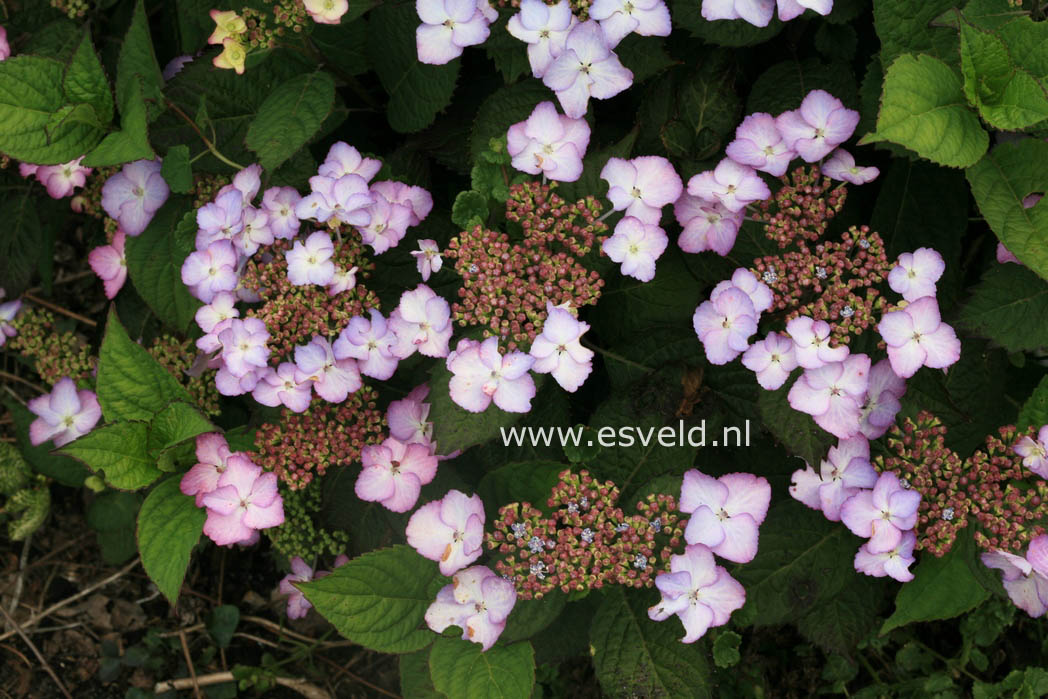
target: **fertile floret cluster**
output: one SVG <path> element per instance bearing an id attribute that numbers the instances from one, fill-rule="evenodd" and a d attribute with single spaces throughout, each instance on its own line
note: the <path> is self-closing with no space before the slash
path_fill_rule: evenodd
<path id="1" fill-rule="evenodd" d="M 348 532 L 338 529 L 327 529 L 318 520 L 323 504 L 323 490 L 315 487 L 298 490 L 290 488 L 284 483 L 280 483 L 278 489 L 284 504 L 285 522 L 279 526 L 265 530 L 267 537 L 271 539 L 276 550 L 289 558 L 298 557 L 305 560 L 314 560 L 325 555 L 336 555 L 344 551 L 349 539 Z"/>
<path id="2" fill-rule="evenodd" d="M 558 587 L 565 592 L 580 591 L 616 584 L 650 588 L 658 571 L 667 569 L 669 557 L 682 541 L 684 522 L 680 521 L 676 500 L 672 495 L 652 495 L 638 504 L 639 514 L 627 515 L 617 505 L 620 490 L 611 482 L 598 482 L 585 469 L 577 474 L 567 470 L 562 473 L 547 502 L 548 515 L 529 503 L 514 503 L 501 508 L 493 530 L 486 535 L 487 546 L 505 557 L 495 563 L 496 571 L 512 580 L 521 599 L 541 598 Z"/>
<path id="3" fill-rule="evenodd" d="M 148 351 L 159 364 L 180 381 L 194 401 L 206 414 L 214 416 L 220 414 L 219 395 L 214 382 L 214 369 L 205 369 L 201 372 L 191 372 L 195 352 L 192 340 L 181 341 L 171 335 L 164 335 L 157 338 Z"/>
<path id="4" fill-rule="evenodd" d="M 382 441 L 384 425 L 382 413 L 376 407 L 377 393 L 372 389 L 365 385 L 338 405 L 316 400 L 306 412 L 298 413 L 283 408 L 279 422 L 262 424 L 256 435 L 256 452 L 252 456 L 265 470 L 275 472 L 286 485 L 293 490 L 305 487 L 317 476 L 323 476 L 329 468 L 360 462 L 363 446 Z"/>
<path id="5" fill-rule="evenodd" d="M 506 347 L 512 351 L 520 345 L 527 346 L 540 333 L 547 314 L 547 302 L 576 308 L 596 303 L 604 283 L 597 272 L 588 270 L 578 259 L 589 252 L 594 244 L 602 241 L 606 226 L 597 220 L 601 206 L 592 196 L 569 205 L 550 186 L 528 183 L 513 186 L 507 205 L 507 218 L 522 224 L 525 236 L 523 243 L 512 243 L 508 235 L 477 226 L 451 240 L 444 255 L 455 261 L 455 269 L 463 278 L 458 301 L 452 305 L 452 316 L 460 326 L 482 326 L 486 337 L 497 336 L 507 341 Z"/>
<path id="6" fill-rule="evenodd" d="M 92 376 L 97 366 L 97 357 L 92 355 L 89 345 L 76 333 L 58 328 L 55 317 L 51 312 L 41 308 L 27 307 L 10 323 L 16 334 L 7 341 L 8 347 L 33 361 L 36 371 L 47 384 L 53 385 L 64 377 L 71 377 L 76 383 L 85 380 Z"/>

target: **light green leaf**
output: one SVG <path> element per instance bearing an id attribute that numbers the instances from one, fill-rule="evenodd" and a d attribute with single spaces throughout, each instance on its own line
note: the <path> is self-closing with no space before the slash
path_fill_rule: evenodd
<path id="1" fill-rule="evenodd" d="M 155 154 L 149 143 L 148 136 L 146 103 L 143 101 L 141 80 L 134 80 L 125 101 L 121 106 L 121 130 L 108 134 L 84 159 L 84 166 L 97 167 L 112 166 L 143 159 L 150 160 L 155 159 Z"/>
<path id="2" fill-rule="evenodd" d="M 384 3 L 371 12 L 368 18 L 368 50 L 379 79 L 389 96 L 387 115 L 390 126 L 397 132 L 408 133 L 419 131 L 430 125 L 438 114 L 450 103 L 460 69 L 460 60 L 456 59 L 445 65 L 435 66 L 421 63 L 418 59 L 415 38 L 418 19 L 414 6 L 410 4 Z"/>
<path id="3" fill-rule="evenodd" d="M 967 170 L 966 174 L 979 209 L 987 223 L 1004 245 L 1023 263 L 1043 278 L 1048 279 L 1048 198 L 1044 198 L 1031 208 L 1023 207 L 1023 199 L 1032 193 L 1042 193 L 1048 190 L 1048 143 L 1035 139 L 1026 139 L 1021 141 L 1001 144 Z"/>
<path id="4" fill-rule="evenodd" d="M 187 403 L 177 401 L 170 404 L 157 413 L 150 424 L 148 445 L 151 453 L 155 453 L 172 447 L 195 437 L 201 434 L 218 430 L 215 426 L 211 424 L 197 408 Z"/>
<path id="5" fill-rule="evenodd" d="M 136 0 L 130 26 L 122 42 L 117 65 L 116 88 L 117 103 L 124 119 L 123 113 L 136 98 L 134 94 L 137 85 L 148 106 L 149 121 L 153 120 L 163 109 L 164 97 L 162 92 L 164 83 L 154 50 L 144 4 L 144 0 Z"/>
<path id="6" fill-rule="evenodd" d="M 192 403 L 192 399 L 178 381 L 150 356 L 146 350 L 131 340 L 117 317 L 115 310 L 110 310 L 105 335 L 100 349 L 97 379 L 97 395 L 106 420 L 150 420 L 171 402 L 177 400 Z"/>
<path id="7" fill-rule="evenodd" d="M 433 640 L 434 634 L 422 624 L 426 610 L 435 598 L 436 591 L 446 579 L 439 575 L 437 566 L 404 544 L 365 554 L 336 569 L 331 575 L 300 585 L 306 597 L 321 615 L 334 625 L 343 636 L 372 650 L 389 653 L 406 653 L 421 649 Z"/>
<path id="8" fill-rule="evenodd" d="M 483 225 L 489 214 L 486 195 L 476 191 L 469 190 L 460 192 L 455 199 L 451 214 L 452 222 L 463 230 L 467 230 L 477 225 Z"/>
<path id="9" fill-rule="evenodd" d="M 129 276 L 136 289 L 160 320 L 180 331 L 187 329 L 201 303 L 192 296 L 181 279 L 181 268 L 185 259 L 194 249 L 194 240 L 197 228 L 195 210 L 185 211 L 190 205 L 187 200 L 173 196 L 157 213 L 141 236 L 127 238 L 126 253 Z"/>
<path id="10" fill-rule="evenodd" d="M 173 193 L 189 193 L 193 186 L 192 168 L 190 161 L 190 152 L 188 146 L 181 144 L 170 148 L 163 159 L 161 173 Z"/>
<path id="11" fill-rule="evenodd" d="M 112 121 L 114 113 L 113 101 L 108 80 L 93 47 L 89 31 L 85 30 L 81 39 L 65 71 L 63 82 L 63 90 L 69 103 L 85 103 L 91 107 L 96 116 L 96 120 L 104 127 Z"/>
<path id="12" fill-rule="evenodd" d="M 1048 425 L 1048 376 L 1044 376 L 1031 396 L 1024 404 L 1020 412 L 1017 427 L 1021 430 L 1031 427 L 1038 429 L 1044 425 Z"/>
<path id="13" fill-rule="evenodd" d="M 990 268 L 979 283 L 974 287 L 970 298 L 961 309 L 958 321 L 958 325 L 992 341 L 1012 352 L 1034 350 L 1048 345 L 1048 283 L 1026 268 L 1016 264 L 1000 264 Z"/>
<path id="14" fill-rule="evenodd" d="M 8 527 L 8 536 L 11 541 L 23 541 L 43 524 L 49 513 L 51 504 L 50 489 L 46 486 L 22 489 L 15 493 L 7 499 L 4 507 L 5 513 L 9 516 Z"/>
<path id="15" fill-rule="evenodd" d="M 206 511 L 196 506 L 193 497 L 184 495 L 179 490 L 181 476 L 173 476 L 159 483 L 145 498 L 137 519 L 137 538 L 143 566 L 149 576 L 172 605 L 176 604 L 193 548 L 199 540 L 206 517 Z"/>
<path id="16" fill-rule="evenodd" d="M 913 570 L 914 579 L 902 586 L 896 598 L 896 610 L 886 621 L 879 632 L 882 636 L 895 629 L 911 623 L 954 618 L 976 607 L 988 598 L 989 593 L 973 575 L 967 559 L 974 556 L 975 543 L 971 536 L 962 533 L 957 539 L 952 549 L 942 557 L 924 554 Z"/>
<path id="17" fill-rule="evenodd" d="M 137 490 L 150 484 L 162 475 L 148 451 L 148 425 L 135 421 L 120 421 L 97 427 L 90 432 L 60 448 L 60 452 L 73 457 L 84 463 L 96 472 L 102 471 L 107 485 L 122 490 Z"/>
<path id="18" fill-rule="evenodd" d="M 68 103 L 62 88 L 65 68 L 59 61 L 31 56 L 17 56 L 0 62 L 0 151 L 13 158 L 37 164 L 62 164 L 78 158 L 93 147 L 103 135 L 99 127 L 73 119 L 58 117 L 56 122 L 52 123 L 55 114 L 66 108 L 63 113 L 66 117 L 76 108 Z"/>
<path id="19" fill-rule="evenodd" d="M 246 143 L 259 157 L 260 164 L 268 171 L 275 170 L 308 142 L 316 134 L 324 120 L 331 111 L 335 100 L 335 88 L 333 79 L 326 71 L 317 71 L 296 77 L 278 86 L 263 103 L 247 131 Z"/>
<path id="20" fill-rule="evenodd" d="M 1010 54 L 1009 48 L 998 36 L 981 30 L 963 20 L 960 24 L 961 62 L 965 93 L 970 103 L 976 106 L 984 120 L 992 126 L 1002 130 L 1017 130 L 1027 128 L 1048 118 L 1048 90 L 1043 82 L 1015 62 Z"/>
<path id="21" fill-rule="evenodd" d="M 901 145 L 934 162 L 951 167 L 968 167 L 977 162 L 985 153 L 989 143 L 988 135 L 981 125 L 978 117 L 967 104 L 961 82 L 955 73 L 945 63 L 931 56 L 905 54 L 891 64 L 886 73 L 876 131 L 863 137 L 859 144 L 887 141 Z"/>
<path id="22" fill-rule="evenodd" d="M 443 362 L 437 362 L 431 372 L 429 401 L 431 406 L 429 417 L 434 426 L 434 433 L 437 437 L 440 453 L 446 454 L 478 445 L 498 437 L 502 427 L 508 427 L 519 421 L 523 414 L 504 412 L 493 403 L 482 413 L 470 413 L 453 402 L 449 393 L 449 383 L 452 376 Z M 538 375 L 534 377 L 537 389 L 541 384 L 544 376 Z"/>
<path id="23" fill-rule="evenodd" d="M 687 697 L 694 699 L 712 696 L 707 653 L 702 643 L 682 644 L 679 639 L 684 635 L 683 627 L 676 615 L 662 622 L 652 621 L 647 614 L 648 606 L 657 602 L 659 596 L 652 590 L 631 590 L 628 596 L 621 586 L 606 588 L 603 601 L 589 629 L 591 654 L 597 677 L 605 693 L 611 696 L 668 697 Z"/>
<path id="24" fill-rule="evenodd" d="M 429 655 L 430 676 L 437 691 L 449 697 L 469 697 L 473 699 L 528 699 L 532 695 L 535 679 L 534 653 L 530 643 L 522 642 L 507 646 L 498 645 L 483 653 L 479 644 L 454 638 L 441 637 L 435 641 Z"/>

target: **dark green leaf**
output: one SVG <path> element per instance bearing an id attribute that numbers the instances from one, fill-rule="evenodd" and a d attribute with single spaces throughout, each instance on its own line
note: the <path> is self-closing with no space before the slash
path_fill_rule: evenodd
<path id="1" fill-rule="evenodd" d="M 181 268 L 187 256 L 194 251 L 194 240 L 197 228 L 195 210 L 186 211 L 189 202 L 173 196 L 157 213 L 141 236 L 127 238 L 126 253 L 129 276 L 137 291 L 160 319 L 181 332 L 187 329 L 201 303 L 191 295 L 181 279 Z"/>
<path id="2" fill-rule="evenodd" d="M 190 152 L 188 146 L 181 144 L 170 148 L 163 160 L 161 173 L 172 192 L 184 194 L 190 192 L 193 186 L 192 168 L 190 162 Z"/>
<path id="3" fill-rule="evenodd" d="M 430 675 L 436 690 L 449 697 L 467 697 L 481 699 L 526 699 L 531 696 L 535 681 L 534 653 L 530 643 L 522 642 L 507 646 L 498 645 L 483 653 L 479 644 L 458 639 L 440 637 L 434 642 L 429 658 Z"/>
<path id="4" fill-rule="evenodd" d="M 173 476 L 159 483 L 147 496 L 142 504 L 137 521 L 137 532 L 138 546 L 145 571 L 172 605 L 176 604 L 192 550 L 199 540 L 206 517 L 206 509 L 196 507 L 193 497 L 182 494 L 179 488 L 181 476 Z"/>
<path id="5" fill-rule="evenodd" d="M 259 161 L 264 169 L 271 171 L 277 168 L 307 143 L 316 133 L 334 105 L 335 95 L 334 81 L 329 74 L 323 71 L 317 71 L 294 78 L 278 86 L 263 103 L 247 131 L 246 143 L 259 157 Z"/>
<path id="6" fill-rule="evenodd" d="M 1034 350 L 1048 345 L 1048 283 L 1025 267 L 1015 264 L 998 264 L 990 269 L 973 289 L 971 297 L 961 309 L 958 325 L 988 339 L 1010 351 Z"/>

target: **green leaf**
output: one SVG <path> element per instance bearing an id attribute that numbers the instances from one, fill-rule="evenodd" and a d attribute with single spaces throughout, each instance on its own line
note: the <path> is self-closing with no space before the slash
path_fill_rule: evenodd
<path id="1" fill-rule="evenodd" d="M 567 604 L 567 595 L 558 590 L 546 594 L 540 599 L 523 600 L 518 598 L 507 620 L 506 626 L 499 639 L 504 643 L 510 643 L 520 640 L 530 639 L 554 622 L 564 609 Z"/>
<path id="2" fill-rule="evenodd" d="M 828 522 L 820 512 L 811 510 L 795 500 L 785 500 L 772 506 L 760 532 L 760 548 L 754 560 L 731 571 L 733 576 L 747 589 L 746 607 L 737 614 L 759 626 L 787 623 L 798 619 L 835 597 L 856 574 L 853 568 L 854 554 L 861 542 L 839 523 Z"/>
<path id="3" fill-rule="evenodd" d="M 555 461 L 537 460 L 503 464 L 486 472 L 477 486 L 477 491 L 489 509 L 488 516 L 494 519 L 499 505 L 515 502 L 529 502 L 537 507 L 544 507 L 553 487 L 559 481 L 558 474 L 568 468 L 566 464 Z"/>
<path id="4" fill-rule="evenodd" d="M 956 32 L 948 28 L 931 26 L 932 22 L 944 12 L 957 6 L 957 0 L 924 0 L 920 3 L 909 0 L 876 0 L 873 4 L 874 22 L 877 34 L 881 41 L 880 57 L 884 68 L 888 68 L 901 54 L 912 53 L 926 54 L 955 64 L 958 59 Z"/>
<path id="5" fill-rule="evenodd" d="M 419 131 L 430 125 L 438 113 L 448 106 L 455 88 L 461 61 L 456 59 L 445 65 L 436 66 L 424 64 L 418 61 L 415 37 L 418 19 L 414 6 L 410 4 L 384 3 L 369 14 L 368 50 L 379 79 L 389 96 L 387 115 L 390 126 L 397 132 L 408 133 Z"/>
<path id="6" fill-rule="evenodd" d="M 989 139 L 977 116 L 967 105 L 961 83 L 957 76 L 945 63 L 931 56 L 906 54 L 900 57 L 887 69 L 876 131 L 863 137 L 859 144 L 887 141 L 901 145 L 934 162 L 951 167 L 967 167 L 976 163 L 987 150 Z"/>
<path id="7" fill-rule="evenodd" d="M 484 44 L 484 48 L 488 56 L 494 63 L 506 84 L 514 83 L 523 76 L 530 74 L 531 70 L 527 52 L 527 46 L 508 33 L 504 24 L 491 27 L 490 37 Z"/>
<path id="8" fill-rule="evenodd" d="M 98 126 L 67 118 L 51 123 L 56 114 L 67 116 L 76 106 L 69 104 L 63 90 L 64 65 L 54 60 L 29 56 L 17 56 L 0 62 L 0 151 L 15 159 L 38 164 L 62 164 L 78 158 L 92 148 L 103 135 Z"/>
<path id="9" fill-rule="evenodd" d="M 190 192 L 193 187 L 193 179 L 189 148 L 184 143 L 170 148 L 163 159 L 161 173 L 172 192 L 184 194 Z"/>
<path id="10" fill-rule="evenodd" d="M 191 295 L 181 278 L 181 268 L 187 256 L 194 251 L 194 241 L 197 228 L 195 209 L 185 212 L 190 202 L 173 196 L 157 213 L 141 236 L 127 238 L 126 254 L 129 277 L 137 290 L 159 319 L 181 332 L 188 328 L 201 302 Z"/>
<path id="11" fill-rule="evenodd" d="M 88 525 L 98 533 L 97 539 L 101 550 L 103 560 L 110 565 L 120 565 L 135 555 L 137 548 L 135 535 L 136 519 L 141 503 L 141 496 L 134 493 L 109 491 L 101 494 L 87 507 L 86 518 Z"/>
<path id="12" fill-rule="evenodd" d="M 591 652 L 596 675 L 605 693 L 611 696 L 668 697 L 688 697 L 694 699 L 712 696 L 707 656 L 702 643 L 682 644 L 679 640 L 684 634 L 680 620 L 675 616 L 659 623 L 648 618 L 647 607 L 657 601 L 657 595 L 651 590 L 631 590 L 629 595 L 619 586 L 605 589 L 603 601 L 589 629 Z"/>
<path id="13" fill-rule="evenodd" d="M 32 475 L 32 471 L 20 452 L 12 443 L 0 443 L 0 495 L 11 495 L 27 486 Z"/>
<path id="14" fill-rule="evenodd" d="M 971 297 L 961 309 L 958 321 L 958 325 L 992 341 L 1012 352 L 1034 350 L 1048 345 L 1048 283 L 1025 267 L 1015 264 L 997 264 L 989 269 L 978 284 L 972 290 Z"/>
<path id="15" fill-rule="evenodd" d="M 362 19 L 347 22 L 344 15 L 339 25 L 317 24 L 313 26 L 312 40 L 324 57 L 325 61 L 336 68 L 340 74 L 355 76 L 368 72 L 371 68 L 367 51 L 368 33 L 368 22 Z M 351 3 L 350 15 L 354 3 Z"/>
<path id="16" fill-rule="evenodd" d="M 321 615 L 334 625 L 343 636 L 370 649 L 387 653 L 406 653 L 421 649 L 433 640 L 434 634 L 422 625 L 425 612 L 434 599 L 436 586 L 447 581 L 438 572 L 436 565 L 422 557 L 405 544 L 365 554 L 336 569 L 331 575 L 300 585 L 306 597 Z"/>
<path id="17" fill-rule="evenodd" d="M 97 395 L 106 420 L 150 420 L 171 402 L 177 400 L 192 403 L 192 399 L 178 381 L 150 356 L 147 351 L 129 338 L 114 310 L 111 309 L 100 351 L 97 381 Z"/>
<path id="18" fill-rule="evenodd" d="M 148 424 L 134 421 L 122 421 L 101 426 L 60 448 L 61 453 L 69 455 L 84 463 L 96 472 L 102 471 L 107 484 L 117 489 L 132 491 L 149 485 L 162 475 L 148 451 Z"/>
<path id="19" fill-rule="evenodd" d="M 260 164 L 268 171 L 275 170 L 308 142 L 316 134 L 324 120 L 331 112 L 335 99 L 335 85 L 330 75 L 323 70 L 296 77 L 278 86 L 262 104 L 246 135 L 246 143 L 251 150 L 258 154 Z"/>
<path id="20" fill-rule="evenodd" d="M 63 90 L 68 101 L 72 103 L 84 103 L 90 106 L 101 126 L 106 126 L 112 121 L 114 114 L 113 100 L 109 84 L 102 66 L 94 50 L 89 31 L 85 30 L 81 39 L 65 71 L 63 82 Z"/>
<path id="21" fill-rule="evenodd" d="M 125 101 L 121 106 L 121 130 L 108 134 L 97 147 L 84 157 L 84 166 L 101 167 L 117 165 L 138 160 L 153 160 L 156 156 L 149 143 L 148 134 L 146 105 L 143 99 L 141 81 L 134 80 Z"/>
<path id="22" fill-rule="evenodd" d="M 433 367 L 429 384 L 431 391 L 429 395 L 430 409 L 429 418 L 434 426 L 434 434 L 437 435 L 440 453 L 446 454 L 478 445 L 500 436 L 500 428 L 506 428 L 519 421 L 523 414 L 505 412 L 492 403 L 486 410 L 480 413 L 470 413 L 453 402 L 449 393 L 449 383 L 452 376 L 443 362 L 438 362 Z M 543 376 L 535 376 L 536 388 L 541 385 Z"/>
<path id="23" fill-rule="evenodd" d="M 735 666 L 742 659 L 738 649 L 741 641 L 741 636 L 733 631 L 722 631 L 718 635 L 713 645 L 712 654 L 715 663 L 717 667 L 724 669 Z"/>
<path id="24" fill-rule="evenodd" d="M 76 460 L 59 454 L 52 453 L 53 443 L 47 442 L 38 446 L 32 445 L 29 439 L 29 427 L 36 418 L 24 405 L 8 398 L 3 403 L 12 416 L 16 428 L 15 433 L 20 451 L 35 472 L 54 479 L 64 485 L 79 488 L 90 474 L 89 470 Z"/>
<path id="25" fill-rule="evenodd" d="M 176 604 L 189 562 L 192 549 L 199 540 L 206 517 L 206 511 L 196 506 L 193 497 L 182 494 L 179 488 L 181 476 L 174 476 L 163 481 L 150 491 L 143 503 L 137 519 L 137 538 L 143 566 L 150 578 L 172 605 Z"/>
<path id="26" fill-rule="evenodd" d="M 8 535 L 11 541 L 23 541 L 43 524 L 50 512 L 51 504 L 50 489 L 46 486 L 22 489 L 16 492 L 7 499 L 4 508 L 5 512 L 10 518 L 8 522 Z"/>
<path id="27" fill-rule="evenodd" d="M 414 699 L 444 699 L 446 696 L 436 691 L 430 678 L 429 665 L 430 647 L 419 651 L 400 655 L 398 659 L 401 692 L 402 696 Z"/>
<path id="28" fill-rule="evenodd" d="M 809 415 L 793 409 L 788 402 L 789 387 L 785 386 L 775 391 L 761 391 L 758 398 L 758 403 L 763 424 L 772 434 L 790 453 L 816 468 L 827 453 L 835 438 L 819 427 Z"/>
<path id="29" fill-rule="evenodd" d="M 535 681 L 534 653 L 530 643 L 522 642 L 507 646 L 498 645 L 483 653 L 479 644 L 454 638 L 441 637 L 435 641 L 429 655 L 430 676 L 436 690 L 449 697 L 467 697 L 479 699 L 526 699 L 531 696 Z"/>
<path id="30" fill-rule="evenodd" d="M 136 99 L 135 93 L 136 89 L 140 90 L 148 106 L 151 121 L 163 110 L 164 98 L 163 94 L 164 82 L 154 50 L 145 9 L 144 0 L 136 0 L 130 26 L 122 42 L 117 65 L 116 88 L 117 103 L 121 111 L 122 119 L 126 119 L 125 113 Z"/>
<path id="31" fill-rule="evenodd" d="M 489 215 L 487 200 L 487 196 L 479 192 L 469 190 L 460 192 L 456 197 L 452 209 L 451 218 L 453 223 L 464 230 L 472 228 L 477 225 L 483 226 Z"/>
<path id="32" fill-rule="evenodd" d="M 1031 427 L 1038 429 L 1042 426 L 1048 424 L 1048 376 L 1044 376 L 1041 380 L 1031 396 L 1024 404 L 1020 412 L 1017 427 L 1021 430 Z"/>
<path id="33" fill-rule="evenodd" d="M 883 582 L 860 574 L 851 575 L 835 596 L 824 601 L 797 622 L 797 628 L 805 637 L 825 650 L 843 654 L 849 654 L 859 642 L 875 630 L 879 620 Z"/>
<path id="34" fill-rule="evenodd" d="M 665 41 L 659 37 L 630 34 L 625 37 L 614 50 L 622 64 L 633 73 L 633 84 L 637 85 L 650 78 L 659 74 L 677 63 L 665 50 Z"/>
<path id="35" fill-rule="evenodd" d="M 798 108 L 803 100 L 811 90 L 822 89 L 837 97 L 849 108 L 858 108 L 858 85 L 851 67 L 845 62 L 826 63 L 816 58 L 808 58 L 801 60 L 796 59 L 780 62 L 770 67 L 754 82 L 747 101 L 746 109 L 748 113 L 759 111 L 774 114 Z"/>
<path id="36" fill-rule="evenodd" d="M 980 30 L 968 22 L 960 21 L 961 64 L 965 93 L 970 103 L 976 106 L 984 120 L 990 125 L 1002 130 L 1017 130 L 1029 127 L 1048 118 L 1048 92 L 1044 83 L 1014 61 L 1006 44 L 996 35 Z"/>
<path id="37" fill-rule="evenodd" d="M 1004 245 L 1023 263 L 1043 278 L 1048 279 L 1048 196 L 1031 208 L 1025 208 L 1022 202 L 1030 193 L 1042 193 L 1048 190 L 1048 143 L 1035 139 L 1026 139 L 1021 141 L 1001 144 L 967 170 L 966 174 L 979 209 L 987 223 Z"/>
<path id="38" fill-rule="evenodd" d="M 240 620 L 240 611 L 236 606 L 227 604 L 215 608 L 211 615 L 208 629 L 219 648 L 228 648 L 238 625 Z"/>
<path id="39" fill-rule="evenodd" d="M 40 200 L 35 196 L 32 188 L 27 187 L 21 191 L 14 191 L 0 199 L 0 219 L 4 224 L 4 235 L 0 237 L 0 278 L 4 279 L 6 291 L 11 295 L 19 294 L 27 287 L 42 256 L 47 248 L 40 242 L 46 238 L 37 208 Z"/>
<path id="40" fill-rule="evenodd" d="M 923 555 L 913 571 L 915 578 L 902 586 L 896 598 L 896 610 L 885 622 L 880 631 L 882 636 L 895 629 L 912 623 L 954 618 L 976 607 L 988 598 L 989 593 L 973 575 L 967 559 L 975 556 L 975 544 L 972 536 L 960 535 L 957 539 L 952 549 L 942 557 Z"/>
<path id="41" fill-rule="evenodd" d="M 173 402 L 157 413 L 150 424 L 148 442 L 150 453 L 156 453 L 170 448 L 204 433 L 216 431 L 216 427 L 210 423 L 196 407 L 183 402 Z"/>

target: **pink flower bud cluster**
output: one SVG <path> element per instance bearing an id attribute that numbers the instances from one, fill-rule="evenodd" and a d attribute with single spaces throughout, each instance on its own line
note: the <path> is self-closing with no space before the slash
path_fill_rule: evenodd
<path id="1" fill-rule="evenodd" d="M 539 599 L 558 587 L 564 592 L 581 591 L 616 584 L 638 587 L 651 587 L 656 572 L 666 568 L 672 549 L 680 545 L 684 532 L 675 497 L 668 495 L 652 495 L 637 504 L 638 514 L 627 515 L 617 505 L 620 490 L 611 482 L 597 482 L 585 469 L 577 474 L 565 470 L 546 504 L 553 514 L 547 515 L 529 503 L 515 503 L 502 507 L 491 531 L 485 537 L 489 549 L 496 550 L 500 559 L 494 564 L 497 571 L 512 581 L 521 599 Z"/>
<path id="2" fill-rule="evenodd" d="M 916 527 L 918 549 L 940 556 L 949 551 L 961 529 L 974 525 L 976 542 L 986 550 L 1021 551 L 1031 539 L 1045 531 L 1042 504 L 1048 494 L 1048 486 L 1042 478 L 1032 479 L 1011 447 L 1022 439 L 1013 426 L 1000 427 L 997 435 L 987 436 L 986 447 L 964 461 L 945 445 L 946 428 L 929 412 L 921 412 L 915 420 L 907 419 L 889 432 L 888 446 L 894 453 L 876 458 L 873 462 L 878 471 L 895 473 L 904 482 L 923 495 Z"/>
<path id="3" fill-rule="evenodd" d="M 296 413 L 284 408 L 279 422 L 263 424 L 256 433 L 254 458 L 265 470 L 274 472 L 290 488 L 295 490 L 306 487 L 315 477 L 322 476 L 331 468 L 360 462 L 363 447 L 381 441 L 384 424 L 381 412 L 376 408 L 377 393 L 368 386 L 364 386 L 338 405 L 317 400 L 305 412 Z"/>
<path id="4" fill-rule="evenodd" d="M 531 343 L 541 331 L 549 302 L 558 307 L 568 304 L 574 308 L 596 303 L 604 283 L 597 272 L 588 270 L 579 260 L 601 241 L 607 227 L 597 220 L 601 207 L 592 196 L 572 204 L 565 203 L 548 184 L 526 183 L 512 186 L 507 206 L 507 218 L 522 225 L 525 237 L 523 243 L 511 243 L 508 235 L 477 227 L 452 238 L 444 255 L 455 262 L 455 269 L 463 279 L 458 300 L 452 306 L 453 319 L 461 326 L 482 326 L 486 337 L 501 336 L 510 352 Z"/>

